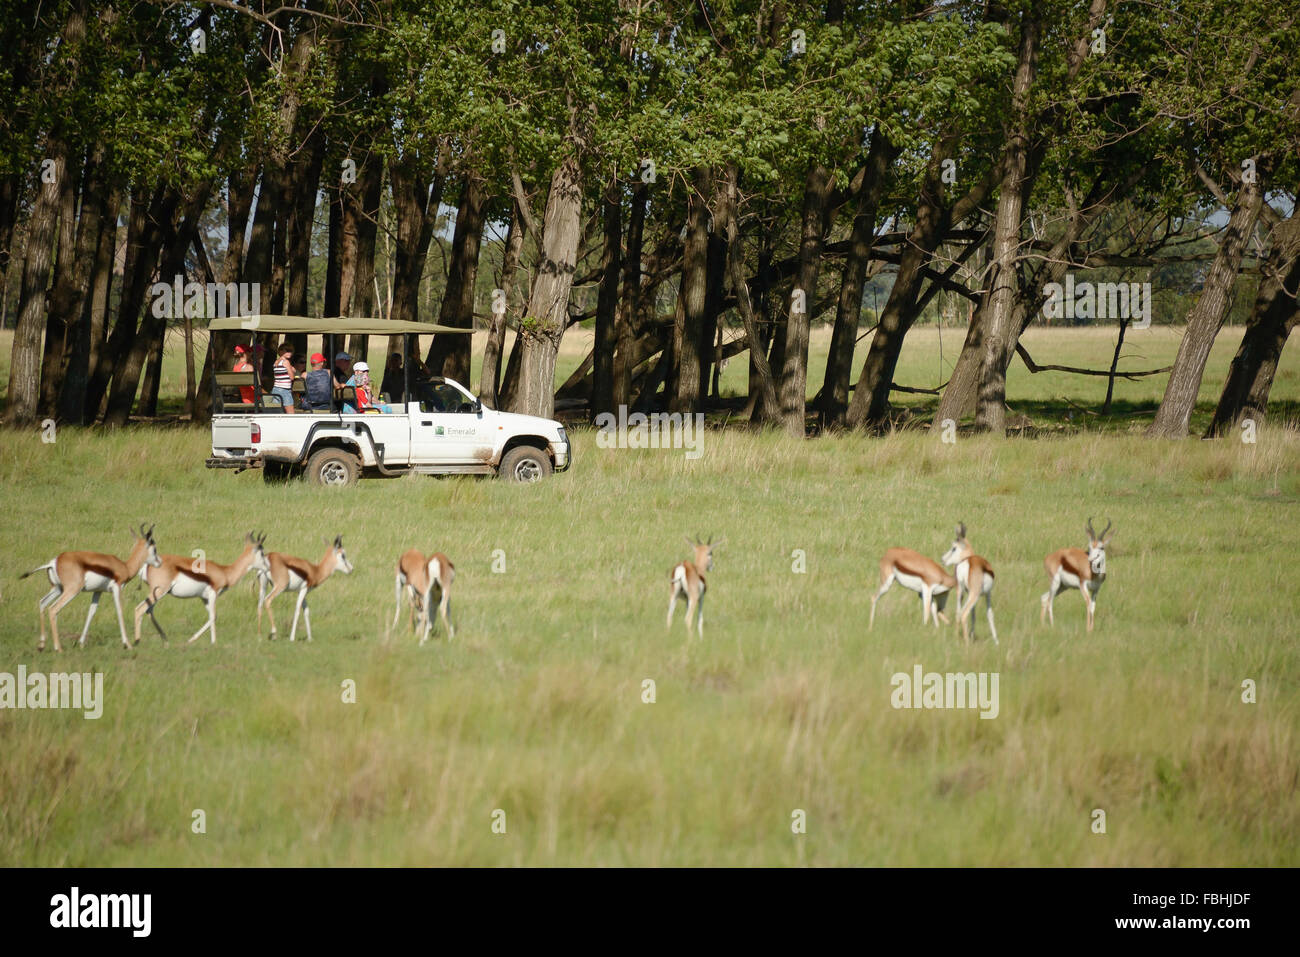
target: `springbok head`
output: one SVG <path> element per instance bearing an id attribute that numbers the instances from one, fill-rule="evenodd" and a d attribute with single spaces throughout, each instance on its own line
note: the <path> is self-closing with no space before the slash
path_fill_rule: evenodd
<path id="1" fill-rule="evenodd" d="M 1112 523 L 1108 518 L 1107 526 L 1099 536 L 1095 531 L 1090 517 L 1085 528 L 1089 537 L 1088 560 L 1094 576 L 1104 576 L 1106 572 L 1106 559 L 1105 548 L 1113 536 Z"/>
<path id="2" fill-rule="evenodd" d="M 955 566 L 972 555 L 972 549 L 966 539 L 966 527 L 964 523 L 960 523 L 956 526 L 954 539 L 951 546 L 942 558 L 942 563 L 946 566 Z"/>
<path id="3" fill-rule="evenodd" d="M 257 574 L 270 574 L 270 562 L 264 549 L 265 533 L 259 534 L 255 532 L 249 532 L 245 539 L 254 549 L 253 558 L 250 568 Z"/>
<path id="4" fill-rule="evenodd" d="M 726 539 L 720 539 L 714 543 L 710 535 L 708 540 L 703 542 L 697 537 L 693 539 L 687 537 L 686 541 L 694 551 L 694 562 L 697 568 L 710 572 L 713 568 L 712 551 L 723 543 Z"/>
<path id="5" fill-rule="evenodd" d="M 146 550 L 142 570 L 145 566 L 160 567 L 162 563 L 157 551 L 152 532 L 157 523 L 152 524 L 147 527 L 142 523 L 138 530 L 132 529 L 131 533 L 138 541 L 136 547 L 143 545 Z"/>
<path id="6" fill-rule="evenodd" d="M 332 548 L 336 556 L 336 570 L 345 574 L 350 574 L 353 570 L 353 565 L 348 559 L 344 549 L 341 534 L 335 538 Z"/>

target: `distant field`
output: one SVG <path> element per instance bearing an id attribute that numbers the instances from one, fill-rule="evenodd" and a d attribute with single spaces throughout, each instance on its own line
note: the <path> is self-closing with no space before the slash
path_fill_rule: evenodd
<path id="1" fill-rule="evenodd" d="M 1099 410 L 1106 393 L 1107 379 L 1054 372 L 1031 374 L 1017 357 L 1008 371 L 1008 402 L 1013 411 L 1027 416 L 1039 427 L 1068 423 L 1071 428 L 1137 431 L 1149 423 L 1163 394 L 1165 375 L 1116 382 L 1111 416 L 1104 419 L 1091 414 Z M 1108 327 L 1037 327 L 1030 329 L 1022 340 L 1036 363 L 1098 369 L 1109 369 L 1117 329 Z M 946 382 L 960 351 L 966 329 L 924 327 L 913 330 L 906 340 L 895 379 L 896 384 L 933 390 Z M 1173 363 L 1182 329 L 1155 327 L 1127 334 L 1119 369 L 1134 371 L 1161 368 Z M 1207 425 L 1221 391 L 1228 366 L 1240 342 L 1242 329 L 1229 327 L 1219 335 L 1207 366 L 1192 424 L 1197 435 Z M 1300 420 L 1300 349 L 1293 343 L 1283 356 L 1270 400 L 1273 415 L 1284 420 Z M 182 337 L 174 332 L 169 338 L 160 393 L 160 416 L 175 416 L 182 411 L 185 367 Z M 564 337 L 557 366 L 557 385 L 565 380 L 591 349 L 594 332 L 576 327 Z M 830 336 L 826 326 L 818 326 L 812 333 L 809 363 L 809 397 L 821 388 Z M 721 392 L 726 397 L 747 394 L 748 358 L 742 354 L 727 361 L 721 377 Z M 924 421 L 937 405 L 937 397 L 897 392 L 892 396 L 895 404 L 912 408 Z M 0 332 L 0 381 L 7 382 L 13 332 Z M 473 335 L 473 391 L 478 391 L 485 332 Z M 384 367 L 384 342 L 375 338 L 367 360 L 376 371 Z M 855 382 L 870 339 L 869 335 L 858 343 L 853 376 Z M 196 368 L 201 370 L 206 334 L 198 336 Z M 729 329 L 727 339 L 740 333 Z"/>
<path id="2" fill-rule="evenodd" d="M 1080 412 L 1059 436 L 1034 440 L 965 438 L 944 446 L 923 432 L 807 441 L 710 429 L 698 461 L 674 450 L 600 450 L 590 430 L 576 429 L 574 469 L 534 487 L 471 478 L 372 480 L 342 491 L 205 470 L 206 430 L 142 425 L 111 433 L 60 428 L 52 445 L 32 433 L 0 432 L 0 481 L 14 534 L 0 563 L 0 672 L 96 669 L 104 674 L 104 714 L 0 709 L 0 865 L 1300 865 L 1300 653 L 1294 559 L 1300 551 L 1300 430 L 1274 423 L 1256 442 L 1149 442 L 1137 436 L 1077 431 L 1093 418 Z M 151 520 L 163 551 L 229 561 L 248 528 L 266 531 L 268 548 L 320 558 L 324 539 L 341 533 L 355 569 L 312 595 L 314 643 L 269 642 L 254 629 L 255 585 L 247 579 L 218 602 L 218 645 L 184 643 L 205 619 L 199 602 L 164 599 L 157 612 L 173 640 L 164 646 L 147 622 L 140 646 L 122 650 L 110 600 L 102 602 L 86 649 L 37 653 L 36 605 L 45 584 L 16 576 L 69 547 L 126 553 L 129 525 Z M 938 557 L 960 519 L 996 571 L 997 647 L 979 617 L 977 642 L 964 647 L 955 628 L 922 628 L 917 596 L 897 587 L 882 599 L 873 631 L 866 628 L 880 551 L 901 544 Z M 403 624 L 391 630 L 395 556 L 408 547 L 445 551 L 458 566 L 452 609 L 459 634 L 419 647 Z M 1054 630 L 1038 625 L 1044 553 L 1081 542 L 1088 516 L 1117 525 L 1092 635 L 1078 593 L 1060 596 Z M 1001 700 L 992 721 L 971 710 L 895 710 L 890 677 L 924 671 L 997 673 Z M 704 640 L 664 626 L 670 565 L 687 556 L 683 535 L 726 536 L 710 579 Z M 1105 332 L 1037 330 L 1027 340 L 1037 362 L 1103 365 Z M 1102 383 L 1012 371 L 1012 402 L 1099 404 Z M 943 381 L 932 329 L 911 337 L 898 381 L 920 387 Z M 1164 365 L 1177 337 L 1157 330 L 1132 364 Z M 1216 348 L 1202 401 L 1212 403 L 1237 333 Z M 1119 385 L 1133 411 L 1155 402 L 1158 382 Z M 79 633 L 89 601 L 80 596 L 59 619 L 66 642 Z M 1300 395 L 1293 351 L 1274 395 L 1293 404 Z M 726 380 L 738 388 L 745 363 L 733 359 Z M 1106 812 L 1106 834 L 1092 833 L 1096 809 Z M 796 810 L 806 814 L 806 834 L 791 833 Z M 1244 681 L 1255 684 L 1256 704 L 1242 703 Z M 344 682 L 355 681 L 356 703 L 342 702 Z M 642 703 L 646 679 L 655 681 L 655 703 Z M 194 811 L 204 811 L 206 833 L 193 833 Z M 960 338 L 943 333 L 945 363 Z M 276 607 L 286 636 L 291 604 Z M 128 589 L 127 615 L 143 590 Z"/>

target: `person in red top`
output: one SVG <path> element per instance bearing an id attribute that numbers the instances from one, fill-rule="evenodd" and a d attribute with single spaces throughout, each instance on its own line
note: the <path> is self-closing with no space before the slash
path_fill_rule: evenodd
<path id="1" fill-rule="evenodd" d="M 243 345 L 236 345 L 235 350 L 235 364 L 233 368 L 233 372 L 252 372 L 253 368 L 248 360 L 249 348 Z M 252 385 L 239 387 L 242 401 L 250 405 L 254 403 L 255 391 Z"/>

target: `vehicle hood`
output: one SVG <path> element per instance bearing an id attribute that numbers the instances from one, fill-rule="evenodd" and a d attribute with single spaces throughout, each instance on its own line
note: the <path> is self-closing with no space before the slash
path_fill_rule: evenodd
<path id="1" fill-rule="evenodd" d="M 563 425 L 558 421 L 541 417 L 523 414 L 491 410 L 484 408 L 484 417 L 490 417 L 500 425 L 513 433 L 534 433 L 550 438 L 558 438 Z"/>

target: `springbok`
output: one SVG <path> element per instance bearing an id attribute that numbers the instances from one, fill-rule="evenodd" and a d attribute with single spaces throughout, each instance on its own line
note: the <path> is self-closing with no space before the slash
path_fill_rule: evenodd
<path id="1" fill-rule="evenodd" d="M 51 589 L 38 603 L 38 616 L 41 632 L 38 650 L 44 650 L 46 638 L 44 614 L 47 608 L 55 652 L 61 651 L 57 620 L 58 612 L 82 591 L 91 591 L 91 605 L 77 645 L 84 647 L 91 622 L 103 593 L 108 591 L 114 598 L 123 647 L 129 648 L 121 601 L 121 588 L 147 567 L 157 567 L 161 564 L 152 535 L 153 524 L 146 529 L 142 524 L 138 531 L 131 530 L 137 541 L 125 561 L 111 555 L 80 551 L 63 552 L 51 561 L 24 574 L 22 579 L 43 570 L 48 573 Z"/>
<path id="2" fill-rule="evenodd" d="M 439 612 L 450 639 L 454 638 L 454 627 L 449 619 L 449 592 L 455 577 L 454 566 L 444 554 L 436 552 L 427 557 L 417 549 L 410 549 L 399 557 L 396 576 L 396 608 L 393 625 L 397 624 L 400 614 L 403 588 L 407 589 L 410 606 L 412 629 L 417 628 L 416 613 L 418 607 L 420 616 L 418 623 L 424 625 L 419 645 L 426 643 L 432 629 L 431 600 L 434 587 L 439 590 Z"/>
<path id="3" fill-rule="evenodd" d="M 1088 549 L 1070 548 L 1061 549 L 1046 556 L 1044 563 L 1050 579 L 1049 590 L 1041 596 L 1040 625 L 1046 617 L 1054 626 L 1053 604 L 1055 596 L 1063 587 L 1078 588 L 1083 595 L 1086 606 L 1087 631 L 1093 631 L 1096 597 L 1106 577 L 1106 559 L 1105 548 L 1113 536 L 1110 519 L 1100 536 L 1094 530 L 1090 516 L 1086 526 L 1089 543 Z"/>
<path id="4" fill-rule="evenodd" d="M 207 610 L 209 620 L 186 643 L 192 643 L 206 631 L 210 631 L 211 643 L 215 645 L 215 601 L 220 594 L 237 584 L 248 570 L 266 573 L 270 566 L 263 548 L 265 535 L 257 536 L 251 532 L 246 535 L 244 549 L 234 562 L 225 565 L 209 561 L 173 555 L 162 555 L 160 567 L 147 569 L 145 579 L 149 592 L 135 610 L 135 644 L 139 643 L 143 616 L 147 612 L 165 642 L 166 636 L 154 615 L 154 607 L 163 596 L 170 595 L 179 598 L 202 598 Z"/>
<path id="5" fill-rule="evenodd" d="M 933 611 L 935 628 L 941 618 L 946 625 L 950 621 L 942 611 L 947 599 L 947 593 L 956 587 L 956 579 L 940 565 L 929 558 L 909 549 L 901 548 L 888 548 L 880 560 L 880 588 L 872 598 L 869 629 L 874 626 L 874 616 L 877 602 L 896 582 L 920 595 L 923 607 L 923 625 L 928 622 Z"/>
<path id="6" fill-rule="evenodd" d="M 312 640 L 309 608 L 306 602 L 308 592 L 319 586 L 336 570 L 344 574 L 352 573 L 353 567 L 346 557 L 341 536 L 337 536 L 319 563 L 314 564 L 304 559 L 279 553 L 267 553 L 268 571 L 259 573 L 258 636 L 263 608 L 271 623 L 270 639 L 275 640 L 277 632 L 270 604 L 282 591 L 289 590 L 297 593 L 297 600 L 290 638 L 291 642 L 295 641 L 297 624 L 301 614 L 306 627 L 308 641 Z M 272 587 L 269 593 L 264 590 L 269 581 Z"/>
<path id="7" fill-rule="evenodd" d="M 696 616 L 696 632 L 702 639 L 703 625 L 703 600 L 706 589 L 704 572 L 713 570 L 712 551 L 726 540 L 702 542 L 697 539 L 693 540 L 688 537 L 686 541 L 694 551 L 694 558 L 677 564 L 670 572 L 671 592 L 667 615 L 667 628 L 671 629 L 673 615 L 678 597 L 683 595 L 688 599 L 685 619 L 688 635 L 691 631 L 692 614 Z"/>
<path id="8" fill-rule="evenodd" d="M 980 597 L 984 597 L 988 622 L 994 643 L 998 643 L 991 601 L 991 594 L 994 584 L 994 573 L 989 563 L 983 558 L 975 554 L 966 537 L 966 526 L 960 522 L 956 527 L 955 541 L 942 559 L 943 566 L 954 566 L 954 573 L 957 583 L 957 610 L 962 627 L 964 640 L 970 643 L 974 630 L 974 611 Z M 963 590 L 968 597 L 967 604 L 963 607 Z"/>

